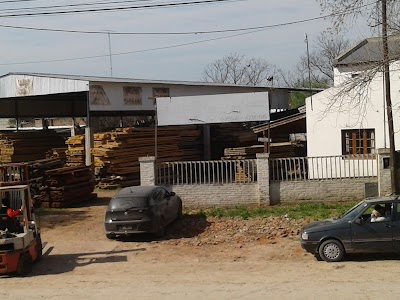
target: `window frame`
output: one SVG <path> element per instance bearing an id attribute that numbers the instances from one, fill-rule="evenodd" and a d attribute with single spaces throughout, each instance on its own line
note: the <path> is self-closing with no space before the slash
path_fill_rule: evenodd
<path id="1" fill-rule="evenodd" d="M 342 155 L 372 155 L 376 153 L 376 143 L 375 145 L 376 138 L 375 133 L 375 129 L 347 129 L 341 131 Z"/>

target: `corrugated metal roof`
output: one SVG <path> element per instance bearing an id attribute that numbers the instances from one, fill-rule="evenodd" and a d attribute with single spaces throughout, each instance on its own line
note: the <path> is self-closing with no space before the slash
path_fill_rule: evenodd
<path id="1" fill-rule="evenodd" d="M 383 54 L 382 37 L 375 37 L 373 38 L 368 38 L 360 42 L 352 48 L 337 57 L 334 61 L 334 65 L 349 65 L 365 63 L 383 61 Z M 388 36 L 389 57 L 390 59 L 399 58 L 400 56 L 400 35 Z"/>
<path id="2" fill-rule="evenodd" d="M 228 87 L 258 88 L 265 90 L 270 87 L 262 86 L 253 86 L 245 85 L 229 84 L 206 82 L 184 81 L 161 80 L 143 79 L 126 78 L 106 77 L 89 76 L 75 75 L 53 74 L 45 73 L 30 73 L 16 72 L 13 72 L 0 76 L 0 78 L 12 75 L 19 75 L 32 76 L 54 78 L 85 81 L 94 82 L 104 82 L 127 83 L 154 84 L 177 85 L 205 86 Z"/>

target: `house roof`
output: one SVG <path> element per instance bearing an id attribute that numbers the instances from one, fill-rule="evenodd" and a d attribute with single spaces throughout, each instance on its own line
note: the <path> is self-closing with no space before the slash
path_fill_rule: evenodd
<path id="1" fill-rule="evenodd" d="M 350 65 L 366 63 L 382 61 L 383 59 L 383 54 L 382 37 L 375 37 L 371 38 L 368 38 L 360 42 L 352 48 L 341 54 L 334 60 L 333 65 Z M 388 36 L 389 58 L 391 59 L 400 57 L 400 35 Z"/>
<path id="2" fill-rule="evenodd" d="M 270 124 L 267 123 L 252 127 L 254 133 L 259 133 L 263 131 L 268 131 L 266 130 L 271 129 L 287 125 L 301 120 L 305 121 L 306 116 L 306 112 L 301 112 L 273 121 L 272 120 Z"/>

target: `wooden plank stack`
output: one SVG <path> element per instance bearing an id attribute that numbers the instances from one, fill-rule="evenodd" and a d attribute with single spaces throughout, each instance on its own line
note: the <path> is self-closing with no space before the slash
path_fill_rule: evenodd
<path id="1" fill-rule="evenodd" d="M 94 158 L 95 172 L 99 179 L 98 186 L 104 188 L 119 184 L 123 186 L 130 185 L 139 184 L 140 174 L 139 157 L 155 155 L 155 128 L 121 128 L 112 132 L 98 133 L 94 135 L 94 147 L 92 151 Z M 157 157 L 158 161 L 200 160 L 202 157 L 202 134 L 200 129 L 195 126 L 169 126 L 157 128 Z"/>
<path id="2" fill-rule="evenodd" d="M 27 161 L 42 159 L 46 158 L 46 152 L 53 148 L 64 146 L 64 138 L 52 130 L 35 130 L 33 131 L 3 132 L 0 132 L 0 163 L 22 162 Z"/>
<path id="3" fill-rule="evenodd" d="M 67 160 L 66 165 L 69 166 L 84 166 L 85 164 L 85 135 L 77 135 L 71 137 L 67 139 L 65 143 L 68 147 L 67 151 L 66 152 Z"/>
<path id="4" fill-rule="evenodd" d="M 48 207 L 55 208 L 68 207 L 75 204 L 88 201 L 96 198 L 97 194 L 93 193 L 95 185 L 92 168 L 83 166 L 79 167 L 66 167 L 54 169 L 46 171 L 39 199 L 42 201 L 42 207 Z"/>

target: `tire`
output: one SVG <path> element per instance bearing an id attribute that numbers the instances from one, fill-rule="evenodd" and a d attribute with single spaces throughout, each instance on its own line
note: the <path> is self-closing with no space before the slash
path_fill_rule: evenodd
<path id="1" fill-rule="evenodd" d="M 36 243 L 36 248 L 37 256 L 36 261 L 40 261 L 43 255 L 42 243 L 40 235 L 39 236 L 38 234 Z"/>
<path id="2" fill-rule="evenodd" d="M 336 262 L 341 261 L 345 253 L 344 247 L 343 246 L 341 242 L 337 240 L 331 239 L 332 240 L 327 240 L 322 243 L 319 248 L 319 254 L 321 258 L 325 261 L 330 262 Z"/>
<path id="3" fill-rule="evenodd" d="M 106 234 L 106 237 L 111 240 L 113 240 L 117 238 L 118 237 L 114 234 Z"/>
<path id="4" fill-rule="evenodd" d="M 165 225 L 164 225 L 165 223 L 163 219 L 161 219 L 158 223 L 157 230 L 154 234 L 156 237 L 161 238 L 165 236 Z"/>
<path id="5" fill-rule="evenodd" d="M 177 219 L 179 220 L 183 219 L 183 208 L 182 201 L 180 201 L 178 210 Z"/>
<path id="6" fill-rule="evenodd" d="M 31 272 L 32 270 L 32 260 L 31 256 L 27 253 L 23 253 L 20 257 L 17 268 L 17 274 L 20 276 L 25 276 Z"/>

